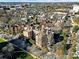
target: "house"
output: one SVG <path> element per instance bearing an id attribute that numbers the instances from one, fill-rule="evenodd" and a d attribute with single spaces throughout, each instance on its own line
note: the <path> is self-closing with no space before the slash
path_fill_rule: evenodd
<path id="1" fill-rule="evenodd" d="M 32 39 L 35 39 L 35 34 L 33 30 L 33 27 L 28 25 L 24 27 L 23 34 L 24 36 Z"/>
<path id="2" fill-rule="evenodd" d="M 17 24 L 11 26 L 11 30 L 12 34 L 16 34 L 19 33 L 19 27 L 21 27 Z"/>

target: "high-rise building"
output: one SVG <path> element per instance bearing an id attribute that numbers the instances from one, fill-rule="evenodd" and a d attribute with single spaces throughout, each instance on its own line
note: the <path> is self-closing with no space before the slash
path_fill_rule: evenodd
<path id="1" fill-rule="evenodd" d="M 48 41 L 47 35 L 46 34 L 44 30 L 44 26 L 42 26 L 41 30 L 37 30 L 36 35 L 36 45 L 41 48 L 43 47 L 47 47 Z"/>

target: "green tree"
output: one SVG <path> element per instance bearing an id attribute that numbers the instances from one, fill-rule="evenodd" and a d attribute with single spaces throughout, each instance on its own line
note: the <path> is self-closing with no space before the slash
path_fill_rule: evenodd
<path id="1" fill-rule="evenodd" d="M 73 32 L 77 32 L 79 30 L 79 26 L 75 25 L 73 28 Z"/>

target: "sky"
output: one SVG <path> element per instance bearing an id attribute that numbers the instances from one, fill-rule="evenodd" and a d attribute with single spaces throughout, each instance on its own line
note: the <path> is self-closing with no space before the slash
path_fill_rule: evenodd
<path id="1" fill-rule="evenodd" d="M 79 0 L 0 0 L 0 2 L 79 2 Z"/>

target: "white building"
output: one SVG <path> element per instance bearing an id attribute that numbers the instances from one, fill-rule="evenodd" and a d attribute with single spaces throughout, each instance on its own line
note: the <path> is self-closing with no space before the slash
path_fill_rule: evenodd
<path id="1" fill-rule="evenodd" d="M 79 12 L 79 5 L 73 5 L 73 9 L 69 11 L 72 12 L 73 14 Z"/>
<path id="2" fill-rule="evenodd" d="M 75 13 L 79 11 L 79 5 L 73 5 L 73 12 L 75 12 Z"/>

